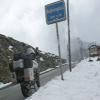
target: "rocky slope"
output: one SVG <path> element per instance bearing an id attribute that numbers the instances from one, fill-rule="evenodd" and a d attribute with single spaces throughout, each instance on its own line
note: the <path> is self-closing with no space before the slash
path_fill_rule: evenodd
<path id="1" fill-rule="evenodd" d="M 5 83 L 10 81 L 11 80 L 11 76 L 9 68 L 9 60 L 12 59 L 14 53 L 16 52 L 16 53 L 20 52 L 24 52 L 28 45 L 22 42 L 16 40 L 10 37 L 6 37 L 6 36 L 0 34 L 0 81 Z M 39 64 L 40 71 L 43 71 L 49 68 L 56 67 L 54 66 L 58 65 L 59 60 L 57 59 L 59 59 L 58 56 L 55 55 L 50 53 L 43 52 L 39 50 L 40 55 L 41 57 L 39 61 L 38 60 Z M 64 62 L 65 62 L 65 60 L 61 60 Z"/>

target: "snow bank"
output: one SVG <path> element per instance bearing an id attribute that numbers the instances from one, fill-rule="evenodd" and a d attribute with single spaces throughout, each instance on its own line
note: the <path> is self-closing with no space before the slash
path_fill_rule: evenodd
<path id="1" fill-rule="evenodd" d="M 40 88 L 37 93 L 33 94 L 32 96 L 25 100 L 100 100 L 100 62 L 98 62 L 95 60 L 92 62 L 88 62 L 88 60 L 85 60 L 83 61 L 79 64 L 77 65 L 75 69 L 73 69 L 73 72 L 66 72 L 64 75 L 64 79 L 66 80 L 62 81 L 61 82 L 60 77 L 57 77 L 50 82 L 46 85 Z"/>
<path id="2" fill-rule="evenodd" d="M 0 89 L 10 85 L 11 84 L 13 83 L 11 82 L 4 84 L 0 82 Z"/>

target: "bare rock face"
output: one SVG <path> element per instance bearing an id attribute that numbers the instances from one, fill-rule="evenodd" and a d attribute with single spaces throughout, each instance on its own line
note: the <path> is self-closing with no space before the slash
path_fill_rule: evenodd
<path id="1" fill-rule="evenodd" d="M 9 59 L 12 59 L 13 55 L 14 52 L 23 51 L 25 47 L 24 48 L 25 44 L 24 43 L 17 41 L 12 38 L 8 37 L 5 36 L 0 34 L 0 81 L 6 83 L 4 82 L 9 82 L 11 80 L 10 75 L 11 77 L 9 67 Z"/>
<path id="2" fill-rule="evenodd" d="M 9 67 L 9 60 L 13 58 L 13 55 L 14 53 L 23 52 L 26 50 L 27 46 L 29 46 L 29 45 L 22 42 L 16 40 L 10 37 L 6 37 L 6 36 L 0 34 L 0 82 L 4 82 L 5 83 L 11 81 L 11 75 Z M 49 68 L 55 67 L 58 63 L 59 62 L 58 58 L 59 60 L 58 56 L 55 55 L 50 53 L 45 53 L 39 50 L 40 55 L 41 59 L 39 60 L 38 60 L 40 71 L 43 71 Z M 63 62 L 66 60 L 62 60 Z"/>

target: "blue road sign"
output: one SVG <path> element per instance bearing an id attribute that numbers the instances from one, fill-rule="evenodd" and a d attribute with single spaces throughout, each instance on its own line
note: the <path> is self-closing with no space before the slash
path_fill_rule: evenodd
<path id="1" fill-rule="evenodd" d="M 45 8 L 46 20 L 47 24 L 51 24 L 62 21 L 66 20 L 66 16 L 65 5 L 64 1 L 59 1 L 52 3 L 45 6 Z"/>

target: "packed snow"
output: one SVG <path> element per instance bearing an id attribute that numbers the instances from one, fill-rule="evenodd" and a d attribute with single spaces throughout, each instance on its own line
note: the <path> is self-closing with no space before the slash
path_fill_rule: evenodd
<path id="1" fill-rule="evenodd" d="M 93 62 L 89 62 L 88 63 L 89 59 L 84 60 L 75 67 L 72 72 L 65 72 L 64 75 L 64 81 L 61 80 L 60 77 L 56 77 L 56 78 L 49 82 L 44 86 L 40 88 L 37 92 L 30 97 L 25 100 L 100 100 L 100 62 L 95 60 L 98 58 L 94 58 L 96 59 L 93 59 Z"/>
<path id="2" fill-rule="evenodd" d="M 4 84 L 1 82 L 0 83 L 0 89 L 10 85 L 13 83 L 11 82 Z"/>

